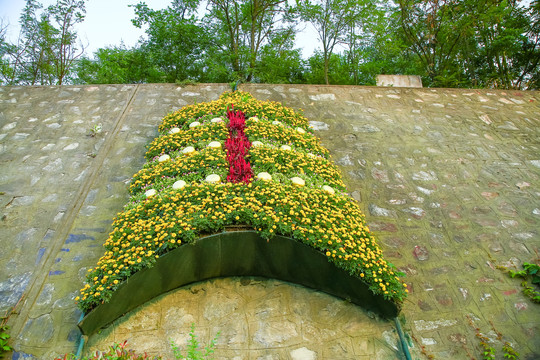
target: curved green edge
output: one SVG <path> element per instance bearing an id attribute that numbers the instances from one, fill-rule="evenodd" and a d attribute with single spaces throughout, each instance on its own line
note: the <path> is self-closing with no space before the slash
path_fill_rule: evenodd
<path id="1" fill-rule="evenodd" d="M 287 237 L 277 236 L 269 240 L 262 239 L 255 231 L 233 231 L 202 237 L 194 243 L 184 245 L 162 256 L 153 267 L 139 271 L 124 282 L 114 293 L 109 302 L 100 305 L 87 314 L 78 325 L 84 335 L 90 335 L 142 304 L 162 294 L 182 286 L 196 282 L 221 277 L 244 276 L 255 276 L 278 279 L 322 291 L 347 300 L 388 319 L 396 317 L 400 310 L 396 304 L 379 295 L 374 294 L 363 281 L 330 263 L 325 255 L 306 245 Z"/>

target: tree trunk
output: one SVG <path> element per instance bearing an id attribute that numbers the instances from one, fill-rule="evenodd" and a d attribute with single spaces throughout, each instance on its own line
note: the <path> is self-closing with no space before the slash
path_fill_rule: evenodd
<path id="1" fill-rule="evenodd" d="M 329 85 L 329 80 L 328 76 L 329 68 L 329 57 L 327 53 L 325 51 L 324 58 L 324 74 L 325 84 L 328 85 Z"/>

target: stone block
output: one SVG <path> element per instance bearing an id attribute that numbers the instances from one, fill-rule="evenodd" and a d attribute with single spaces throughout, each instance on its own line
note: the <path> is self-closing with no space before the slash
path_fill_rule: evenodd
<path id="1" fill-rule="evenodd" d="M 418 88 L 422 88 L 422 81 L 420 76 L 412 75 L 377 75 L 376 86 L 395 87 L 403 87 Z"/>

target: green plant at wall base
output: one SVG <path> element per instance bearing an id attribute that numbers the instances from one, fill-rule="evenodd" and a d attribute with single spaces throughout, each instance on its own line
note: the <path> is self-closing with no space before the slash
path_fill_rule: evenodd
<path id="1" fill-rule="evenodd" d="M 135 350 L 127 348 L 127 340 L 122 343 L 115 343 L 109 347 L 109 350 L 105 352 L 99 351 L 94 352 L 90 357 L 83 357 L 79 359 L 73 354 L 66 354 L 62 357 L 58 357 L 54 360 L 163 360 L 163 356 L 156 356 L 152 357 L 145 353 L 143 355 L 135 353 Z M 195 324 L 192 324 L 189 336 L 190 338 L 186 346 L 186 355 L 184 356 L 180 347 L 172 340 L 170 340 L 170 345 L 174 355 L 174 358 L 178 360 L 212 360 L 211 354 L 214 354 L 214 349 L 220 333 L 218 332 L 214 338 L 203 350 L 200 349 L 200 345 L 195 334 Z"/>
<path id="2" fill-rule="evenodd" d="M 5 353 L 9 352 L 13 350 L 11 346 L 8 345 L 9 340 L 11 336 L 6 332 L 9 330 L 9 326 L 7 326 L 7 322 L 10 316 L 13 312 L 15 308 L 16 307 L 14 307 L 7 311 L 6 312 L 4 316 L 0 318 L 0 358 L 3 358 Z"/>
<path id="3" fill-rule="evenodd" d="M 25 296 L 21 296 L 16 304 L 12 307 L 6 311 L 4 316 L 0 318 L 0 358 L 3 358 L 5 353 L 12 351 L 14 349 L 8 345 L 9 340 L 11 336 L 6 332 L 10 329 L 7 323 L 9 319 L 12 314 L 16 313 L 16 309 L 21 302 Z"/>
<path id="4" fill-rule="evenodd" d="M 175 359 L 196 360 L 209 360 L 213 358 L 208 357 L 213 354 L 216 343 L 220 333 L 218 332 L 214 338 L 206 348 L 205 346 L 204 353 L 199 349 L 200 345 L 195 334 L 195 326 L 193 323 L 189 334 L 190 338 L 186 347 L 187 354 L 184 357 L 181 350 L 171 338 L 170 343 Z"/>
<path id="5" fill-rule="evenodd" d="M 7 332 L 8 329 L 9 331 L 9 327 L 5 325 L 1 325 L 3 326 L 0 326 L 0 358 L 2 358 L 4 354 L 12 350 L 12 348 L 8 345 L 8 341 L 10 337 L 10 336 Z"/>
<path id="6" fill-rule="evenodd" d="M 83 357 L 79 359 L 82 360 L 151 360 L 161 360 L 161 356 L 151 357 L 145 353 L 144 355 L 137 354 L 134 350 L 126 349 L 127 341 L 122 342 L 121 344 L 115 343 L 109 347 L 109 350 L 105 352 L 97 351 L 89 357 Z M 67 354 L 62 357 L 55 358 L 55 360 L 79 360 L 74 354 Z"/>

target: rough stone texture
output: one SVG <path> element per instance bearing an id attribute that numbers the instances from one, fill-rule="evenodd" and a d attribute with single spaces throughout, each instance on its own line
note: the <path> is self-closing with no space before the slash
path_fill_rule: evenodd
<path id="1" fill-rule="evenodd" d="M 258 98 L 279 101 L 296 109 L 302 108 L 340 168 L 353 198 L 360 201 L 370 227 L 378 238 L 387 259 L 405 273 L 411 293 L 404 307 L 405 331 L 417 340 L 411 344 L 416 358 L 421 345 L 436 358 L 467 358 L 467 352 L 480 357 L 478 342 L 466 318 L 468 314 L 499 351 L 501 346 L 491 328 L 490 321 L 524 358 L 540 358 L 540 308 L 524 297 L 519 282 L 498 270 L 496 265 L 513 266 L 533 260 L 540 245 L 540 92 L 284 85 L 241 85 Z M 55 354 L 75 351 L 80 337 L 76 324 L 81 314 L 72 303 L 87 270 L 97 262 L 114 217 L 127 200 L 127 182 L 143 163 L 144 146 L 157 134 L 157 125 L 165 114 L 186 104 L 216 99 L 228 85 L 179 86 L 171 84 L 46 87 L 0 87 L 0 308 L 2 312 L 21 300 L 10 322 L 16 358 L 52 359 Z M 257 359 L 374 359 L 396 359 L 394 324 L 373 319 L 360 309 L 329 296 L 272 280 L 226 279 L 193 285 L 157 299 L 90 340 L 90 345 L 129 338 L 132 348 L 151 351 L 168 350 L 168 338 L 184 345 L 191 322 L 195 322 L 203 343 L 220 330 L 222 334 L 218 341 L 220 358 Z M 102 123 L 103 131 L 91 137 L 93 127 Z"/>
<path id="2" fill-rule="evenodd" d="M 23 354 L 35 354 L 38 358 L 51 359 L 55 354 L 75 351 L 80 335 L 76 326 L 81 316 L 73 301 L 82 283 L 86 270 L 94 265 L 103 252 L 101 246 L 111 229 L 112 219 L 122 208 L 128 198 L 127 183 L 133 174 L 141 168 L 144 162 L 145 145 L 157 135 L 157 127 L 164 115 L 189 103 L 214 100 L 229 86 L 210 84 L 194 88 L 168 84 L 153 85 L 123 85 L 40 87 L 0 87 L 0 234 L 0 310 L 2 314 L 25 294 L 18 308 L 22 315 L 11 318 L 14 349 Z M 28 342 L 26 333 L 36 328 L 36 320 L 47 314 L 53 322 L 47 331 L 35 332 L 36 339 Z M 102 124 L 102 131 L 93 135 L 92 130 L 98 124 Z"/>
<path id="3" fill-rule="evenodd" d="M 106 348 L 110 343 L 128 340 L 128 344 L 152 355 L 161 354 L 172 359 L 172 351 L 167 344 L 171 339 L 184 350 L 189 337 L 191 323 L 195 324 L 195 334 L 202 347 L 208 344 L 219 333 L 216 343 L 216 359 L 256 359 L 260 358 L 305 360 L 320 359 L 394 359 L 400 355 L 395 347 L 398 339 L 391 322 L 377 319 L 357 306 L 332 296 L 296 285 L 274 280 L 248 277 L 217 279 L 188 286 L 163 295 L 118 320 L 99 335 L 92 336 L 87 346 L 88 352 Z M 366 341 L 375 340 L 371 346 Z"/>
<path id="4" fill-rule="evenodd" d="M 422 81 L 420 76 L 412 75 L 377 75 L 377 86 L 382 86 L 403 87 L 422 88 Z"/>

